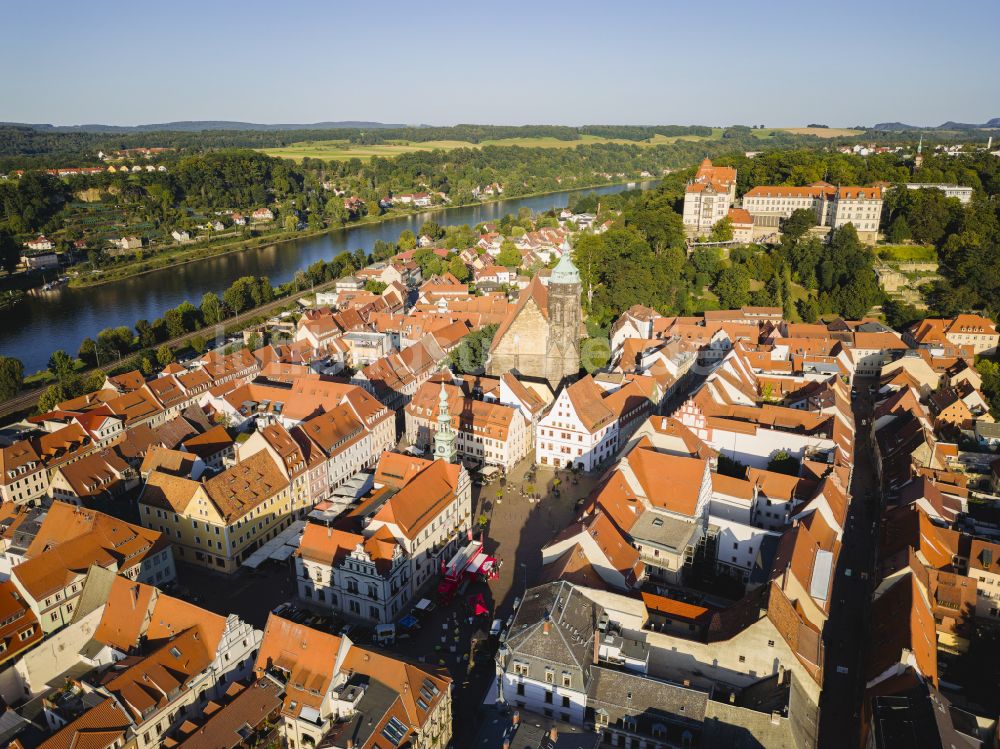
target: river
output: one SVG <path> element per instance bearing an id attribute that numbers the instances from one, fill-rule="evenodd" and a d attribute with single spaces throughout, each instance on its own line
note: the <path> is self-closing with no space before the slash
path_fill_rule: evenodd
<path id="1" fill-rule="evenodd" d="M 187 299 L 197 306 L 207 290 L 220 293 L 241 276 L 267 276 L 275 286 L 291 279 L 297 271 L 321 259 L 328 260 L 343 252 L 360 248 L 370 253 L 376 240 L 395 242 L 404 229 L 418 230 L 425 221 L 432 220 L 441 225 L 471 225 L 497 219 L 526 207 L 536 212 L 565 207 L 571 194 L 583 193 L 610 194 L 628 189 L 626 185 L 611 185 L 583 190 L 567 191 L 414 214 L 373 223 L 347 227 L 315 237 L 289 241 L 256 249 L 233 252 L 89 288 L 65 288 L 53 293 L 31 293 L 11 310 L 0 311 L 0 354 L 21 359 L 28 374 L 44 368 L 52 351 L 62 349 L 74 356 L 82 340 L 104 328 L 124 325 L 132 327 L 137 320 L 145 318 L 151 321 Z"/>

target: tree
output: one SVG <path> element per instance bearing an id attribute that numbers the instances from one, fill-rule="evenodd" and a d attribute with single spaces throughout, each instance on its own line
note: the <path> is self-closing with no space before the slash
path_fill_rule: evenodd
<path id="1" fill-rule="evenodd" d="M 887 239 L 893 243 L 900 243 L 911 239 L 911 232 L 905 215 L 899 215 L 894 219 L 889 228 L 887 235 Z"/>
<path id="2" fill-rule="evenodd" d="M 448 357 L 449 364 L 453 370 L 461 374 L 482 374 L 485 369 L 485 361 L 498 326 L 493 324 L 471 332 L 463 338 L 459 346 L 452 350 Z"/>
<path id="3" fill-rule="evenodd" d="M 417 244 L 417 240 L 412 230 L 407 229 L 401 233 L 397 244 L 399 248 L 399 250 L 404 251 L 410 250 L 415 248 Z"/>
<path id="4" fill-rule="evenodd" d="M 438 239 L 444 236 L 444 231 L 435 221 L 427 221 L 422 226 L 419 232 L 420 236 L 427 236 L 434 240 Z"/>
<path id="5" fill-rule="evenodd" d="M 95 342 L 92 338 L 87 337 L 82 342 L 78 351 L 78 358 L 89 366 L 94 366 L 97 362 L 97 347 Z"/>
<path id="6" fill-rule="evenodd" d="M 982 391 L 990 405 L 990 413 L 996 419 L 1000 419 L 1000 364 L 994 361 L 987 359 L 982 359 L 976 364 L 976 368 L 982 379 Z"/>
<path id="7" fill-rule="evenodd" d="M 0 356 L 0 400 L 7 400 L 14 397 L 22 389 L 24 378 L 24 367 L 22 362 L 18 359 L 12 357 Z"/>
<path id="8" fill-rule="evenodd" d="M 156 356 L 154 351 L 147 349 L 140 353 L 139 358 L 139 369 L 142 374 L 147 377 L 153 374 L 155 367 Z"/>
<path id="9" fill-rule="evenodd" d="M 75 367 L 73 358 L 63 350 L 56 350 L 49 358 L 47 367 L 58 383 L 64 383 L 73 375 Z"/>
<path id="10" fill-rule="evenodd" d="M 290 214 L 284 217 L 283 226 L 284 230 L 289 231 L 293 231 L 297 228 L 298 220 L 294 214 Z"/>
<path id="11" fill-rule="evenodd" d="M 190 341 L 191 348 L 198 354 L 203 354 L 207 348 L 207 340 L 201 335 L 195 335 Z"/>
<path id="12" fill-rule="evenodd" d="M 255 299 L 257 305 L 265 304 L 273 300 L 274 296 L 274 290 L 267 276 L 262 276 L 257 279 L 257 295 Z"/>
<path id="13" fill-rule="evenodd" d="M 722 263 L 723 256 L 721 248 L 709 247 L 702 247 L 694 250 L 691 255 L 690 262 L 697 272 L 713 277 L 717 274 Z"/>
<path id="14" fill-rule="evenodd" d="M 161 367 L 165 367 L 174 361 L 174 351 L 167 344 L 163 344 L 157 349 L 156 356 L 157 360 Z"/>
<path id="15" fill-rule="evenodd" d="M 184 331 L 191 332 L 200 328 L 202 324 L 200 309 L 196 307 L 188 301 L 184 301 L 175 309 L 180 313 Z"/>
<path id="16" fill-rule="evenodd" d="M 149 348 L 155 345 L 157 341 L 154 329 L 146 319 L 140 319 L 135 326 L 139 348 Z"/>
<path id="17" fill-rule="evenodd" d="M 522 259 L 520 252 L 514 244 L 509 240 L 504 240 L 501 245 L 499 253 L 497 257 L 497 263 L 502 266 L 513 268 L 519 267 Z"/>
<path id="18" fill-rule="evenodd" d="M 714 242 L 727 242 L 733 240 L 733 224 L 732 220 L 729 216 L 725 216 L 714 224 L 709 235 L 709 241 Z"/>
<path id="19" fill-rule="evenodd" d="M 36 406 L 38 413 L 42 414 L 54 410 L 59 403 L 69 399 L 67 392 L 62 384 L 57 383 L 49 386 L 40 394 Z"/>
<path id="20" fill-rule="evenodd" d="M 20 260 L 20 249 L 12 234 L 5 230 L 0 230 L 0 267 L 8 273 L 14 273 Z"/>
<path id="21" fill-rule="evenodd" d="M 373 252 L 372 252 L 374 260 L 379 261 L 387 259 L 396 253 L 396 246 L 392 243 L 381 240 L 376 240 L 373 246 Z"/>
<path id="22" fill-rule="evenodd" d="M 924 319 L 926 313 L 912 305 L 906 302 L 894 299 L 887 299 L 882 306 L 882 310 L 888 325 L 897 330 L 902 330 L 906 328 L 914 322 Z"/>
<path id="23" fill-rule="evenodd" d="M 336 228 L 344 225 L 349 220 L 350 215 L 343 205 L 343 199 L 337 196 L 334 196 L 327 200 L 324 211 L 328 218 L 330 226 Z"/>
<path id="24" fill-rule="evenodd" d="M 777 450 L 771 457 L 768 463 L 767 470 L 774 472 L 781 473 L 793 476 L 797 476 L 799 472 L 799 461 L 793 457 L 785 450 Z"/>
<path id="25" fill-rule="evenodd" d="M 210 326 L 218 324 L 223 318 L 221 304 L 218 295 L 213 292 L 206 292 L 202 298 L 200 309 L 202 317 L 206 326 Z"/>
<path id="26" fill-rule="evenodd" d="M 746 465 L 721 453 L 718 455 L 717 472 L 720 474 L 736 478 L 745 478 L 747 467 Z"/>
<path id="27" fill-rule="evenodd" d="M 750 296 L 750 276 L 745 267 L 741 265 L 727 267 L 721 271 L 713 289 L 719 300 L 720 307 L 724 309 L 735 309 L 748 305 Z"/>
<path id="28" fill-rule="evenodd" d="M 101 358 L 106 361 L 115 358 L 120 358 L 131 350 L 134 344 L 134 337 L 131 329 L 126 326 L 120 326 L 113 328 L 105 328 L 98 333 L 97 340 L 97 348 Z"/>
<path id="29" fill-rule="evenodd" d="M 367 291 L 374 294 L 382 294 L 387 287 L 386 283 L 373 279 L 369 279 L 365 284 L 364 288 Z"/>
<path id="30" fill-rule="evenodd" d="M 260 297 L 259 287 L 255 278 L 248 276 L 237 279 L 227 288 L 222 297 L 224 303 L 234 314 L 238 314 L 250 308 L 254 303 L 254 296 Z"/>
<path id="31" fill-rule="evenodd" d="M 468 267 L 465 264 L 460 257 L 456 256 L 449 261 L 448 267 L 448 271 L 457 278 L 460 282 L 464 282 L 469 279 L 470 275 Z"/>
<path id="32" fill-rule="evenodd" d="M 804 299 L 801 299 L 796 302 L 796 308 L 802 320 L 808 323 L 815 323 L 819 318 L 820 313 L 819 306 L 816 299 L 810 296 Z"/>
<path id="33" fill-rule="evenodd" d="M 796 242 L 806 234 L 816 223 L 815 213 L 809 209 L 795 209 L 788 218 L 784 219 L 781 223 L 782 240 L 792 243 Z"/>
<path id="34" fill-rule="evenodd" d="M 167 310 L 164 314 L 164 318 L 167 330 L 168 338 L 173 339 L 182 336 L 185 332 L 185 327 L 182 313 L 179 309 L 173 308 Z"/>

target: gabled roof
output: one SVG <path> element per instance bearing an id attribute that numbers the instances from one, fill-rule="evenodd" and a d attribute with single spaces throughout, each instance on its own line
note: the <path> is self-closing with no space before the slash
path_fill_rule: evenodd
<path id="1" fill-rule="evenodd" d="M 457 484 L 453 465 L 437 459 L 396 490 L 384 486 L 369 502 L 375 506 L 384 501 L 374 515 L 373 520 L 393 524 L 409 539 L 414 539 L 454 501 Z M 363 512 L 366 505 L 359 508 Z"/>
<path id="2" fill-rule="evenodd" d="M 121 570 L 133 567 L 149 555 L 158 552 L 166 543 L 159 533 L 98 512 L 55 500 L 49 508 L 43 522 L 26 552 L 26 560 L 15 567 L 13 573 L 21 582 L 25 590 L 37 600 L 59 590 L 86 573 L 92 565 Z"/>
<path id="3" fill-rule="evenodd" d="M 140 472 L 144 475 L 157 471 L 181 477 L 189 477 L 195 461 L 196 456 L 181 451 L 164 448 L 157 445 L 152 445 L 147 452 L 140 467 Z"/>
<path id="4" fill-rule="evenodd" d="M 526 592 L 508 632 L 506 644 L 515 660 L 530 658 L 545 663 L 547 667 L 562 667 L 575 671 L 574 682 L 578 683 L 579 675 L 588 673 L 593 657 L 592 639 L 603 609 L 581 593 L 571 584 L 561 581 L 532 588 Z M 577 688 L 583 691 L 581 682 Z"/>
<path id="5" fill-rule="evenodd" d="M 157 507 L 175 513 L 182 513 L 186 512 L 188 505 L 202 486 L 200 482 L 183 477 L 160 471 L 154 470 L 148 476 L 139 500 L 141 504 Z"/>
<path id="6" fill-rule="evenodd" d="M 591 375 L 587 375 L 566 387 L 566 394 L 570 401 L 577 416 L 587 430 L 592 433 L 607 426 L 615 420 L 615 412 L 604 402 L 608 395 L 596 383 Z"/>
<path id="7" fill-rule="evenodd" d="M 525 288 L 521 290 L 516 306 L 509 311 L 497 330 L 491 344 L 491 350 L 495 350 L 513 322 L 530 301 L 536 306 L 543 317 L 547 319 L 548 315 L 548 290 L 541 280 L 537 274 Z"/>
<path id="8" fill-rule="evenodd" d="M 202 433 L 186 439 L 182 444 L 185 450 L 203 459 L 207 460 L 220 453 L 233 447 L 234 441 L 223 426 L 217 425 Z"/>
<path id="9" fill-rule="evenodd" d="M 867 673 L 869 680 L 876 679 L 898 664 L 911 665 L 936 687 L 938 682 L 937 641 L 934 618 L 928 601 L 916 577 L 910 571 L 901 576 L 886 590 L 873 601 L 871 616 L 871 646 L 868 651 Z"/>
<path id="10" fill-rule="evenodd" d="M 61 466 L 57 470 L 69 485 L 75 495 L 80 498 L 95 497 L 102 495 L 106 491 L 110 491 L 118 485 L 129 467 L 113 450 L 107 449 L 84 456 L 76 461 Z"/>
<path id="11" fill-rule="evenodd" d="M 687 516 L 693 516 L 696 510 L 708 467 L 707 460 L 677 456 L 637 447 L 625 459 L 641 486 L 643 495 L 652 506 Z"/>
<path id="12" fill-rule="evenodd" d="M 281 686 L 267 678 L 257 680 L 245 688 L 239 682 L 232 684 L 227 692 L 232 698 L 201 725 L 195 728 L 176 745 L 176 749 L 229 749 L 243 745 L 248 731 L 258 727 L 282 706 Z"/>
<path id="13" fill-rule="evenodd" d="M 204 485 L 205 491 L 224 518 L 230 524 L 242 517 L 262 503 L 278 494 L 289 486 L 288 480 L 268 452 L 262 451 L 247 458 L 219 474 L 207 480 Z"/>
<path id="14" fill-rule="evenodd" d="M 158 588 L 115 575 L 101 619 L 94 633 L 94 639 L 103 644 L 126 653 L 138 645 L 149 624 L 152 607 L 160 594 Z"/>
<path id="15" fill-rule="evenodd" d="M 200 627 L 194 627 L 173 638 L 164 642 L 149 655 L 133 665 L 126 667 L 104 684 L 104 688 L 129 710 L 135 723 L 141 723 L 151 710 L 164 707 L 175 698 L 177 691 L 186 689 L 192 680 L 210 666 L 215 656 L 215 650 L 200 636 Z M 118 666 L 112 666 L 111 673 L 118 671 Z"/>
<path id="16" fill-rule="evenodd" d="M 104 749 L 123 739 L 133 722 L 116 700 L 108 698 L 64 727 L 40 745 L 38 749 Z"/>

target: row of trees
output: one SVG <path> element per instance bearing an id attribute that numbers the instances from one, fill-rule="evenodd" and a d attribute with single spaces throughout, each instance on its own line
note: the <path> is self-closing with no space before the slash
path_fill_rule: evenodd
<path id="1" fill-rule="evenodd" d="M 133 328 L 122 326 L 106 328 L 100 331 L 95 339 L 87 337 L 82 343 L 77 355 L 84 364 L 91 366 L 106 364 L 138 350 L 152 349 L 161 343 L 217 324 L 229 317 L 246 311 L 271 301 L 277 296 L 267 277 L 246 276 L 236 280 L 220 296 L 213 292 L 207 292 L 203 296 L 199 307 L 188 301 L 168 310 L 160 317 L 151 322 L 145 319 L 138 320 Z M 288 289 L 279 289 L 277 293 L 283 295 Z"/>

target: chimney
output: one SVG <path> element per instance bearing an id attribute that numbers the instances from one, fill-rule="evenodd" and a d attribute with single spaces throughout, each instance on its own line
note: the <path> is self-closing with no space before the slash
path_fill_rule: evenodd
<path id="1" fill-rule="evenodd" d="M 778 676 L 777 682 L 779 686 L 784 684 L 785 680 L 785 669 L 784 665 L 779 665 Z"/>
<path id="2" fill-rule="evenodd" d="M 549 738 L 551 742 L 556 743 L 558 740 L 558 729 L 554 726 L 550 728 L 549 734 Z"/>
<path id="3" fill-rule="evenodd" d="M 550 623 L 548 619 L 546 618 L 543 622 L 543 633 L 547 636 L 550 632 Z"/>
<path id="4" fill-rule="evenodd" d="M 595 665 L 599 664 L 600 635 L 596 630 L 594 634 L 593 657 L 593 664 Z"/>

